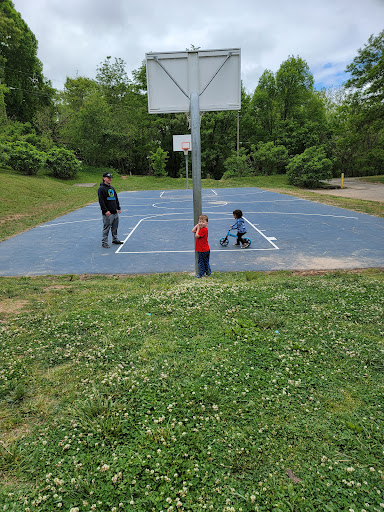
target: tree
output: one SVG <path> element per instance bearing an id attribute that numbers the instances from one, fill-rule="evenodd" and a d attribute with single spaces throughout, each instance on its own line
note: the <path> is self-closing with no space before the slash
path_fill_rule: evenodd
<path id="1" fill-rule="evenodd" d="M 5 92 L 8 92 L 8 90 L 0 81 L 0 130 L 5 124 L 7 119 L 4 95 Z"/>
<path id="2" fill-rule="evenodd" d="M 351 77 L 346 82 L 346 87 L 355 90 L 362 100 L 376 105 L 380 105 L 382 110 L 384 106 L 384 30 L 377 36 L 370 35 L 368 42 L 363 48 L 358 50 L 358 54 L 354 59 L 352 63 L 347 66 L 346 71 L 350 73 Z"/>
<path id="3" fill-rule="evenodd" d="M 299 57 L 292 56 L 282 63 L 275 75 L 269 70 L 265 70 L 260 79 L 253 96 L 251 105 L 255 121 L 254 135 L 252 142 L 255 146 L 260 142 L 272 142 L 286 147 L 291 155 L 300 154 L 309 146 L 327 144 L 329 136 L 328 123 L 326 115 L 324 96 L 313 90 L 314 80 L 307 63 Z"/>
<path id="4" fill-rule="evenodd" d="M 104 98 L 95 90 L 89 97 L 83 107 L 75 118 L 71 140 L 71 147 L 79 152 L 84 161 L 91 165 L 101 165 L 105 166 L 110 164 L 110 161 L 113 157 L 113 152 L 109 145 L 109 140 L 111 133 L 109 129 L 110 123 L 110 111 Z"/>
<path id="5" fill-rule="evenodd" d="M 166 176 L 166 163 L 168 159 L 168 152 L 164 151 L 162 148 L 158 147 L 155 151 L 151 151 L 150 156 L 151 165 L 153 172 L 154 176 L 160 177 L 162 176 Z"/>
<path id="6" fill-rule="evenodd" d="M 277 93 L 276 80 L 274 74 L 269 70 L 265 70 L 260 78 L 252 99 L 252 105 L 255 115 L 259 120 L 268 138 L 272 137 L 277 120 L 277 109 L 278 105 L 277 100 Z"/>
<path id="7" fill-rule="evenodd" d="M 285 171 L 285 167 L 288 161 L 288 151 L 283 145 L 275 145 L 272 141 L 265 143 L 259 142 L 258 146 L 251 151 L 252 167 L 256 170 L 256 174 L 269 175 L 278 173 L 282 173 Z"/>
<path id="8" fill-rule="evenodd" d="M 64 87 L 64 90 L 61 96 L 61 100 L 65 103 L 72 112 L 79 112 L 84 106 L 87 100 L 97 88 L 97 84 L 95 80 L 80 76 L 74 79 L 67 77 Z"/>
<path id="9" fill-rule="evenodd" d="M 249 162 L 249 158 L 244 148 L 241 148 L 238 155 L 234 150 L 232 153 L 224 162 L 224 167 L 225 171 L 221 179 L 239 178 L 243 176 L 249 176 L 251 173 Z"/>
<path id="10" fill-rule="evenodd" d="M 105 60 L 97 69 L 96 80 L 100 87 L 103 95 L 110 104 L 118 104 L 118 101 L 122 99 L 130 90 L 130 81 L 125 70 L 125 63 L 123 59 L 117 58 L 116 57 L 113 63 L 110 56 L 105 59 Z"/>
<path id="11" fill-rule="evenodd" d="M 37 56 L 37 41 L 34 35 L 16 10 L 11 0 L 0 0 L 0 46 L 1 50 L 0 65 L 4 67 L 4 82 L 9 89 L 5 99 L 7 113 L 8 117 L 24 122 L 32 120 L 35 113 L 43 107 L 51 105 L 54 92 L 49 82 L 43 76 L 41 63 Z"/>
<path id="12" fill-rule="evenodd" d="M 312 91 L 314 80 L 307 63 L 299 57 L 290 56 L 281 66 L 276 74 L 276 91 L 279 103 L 281 117 L 282 121 L 293 117 L 299 108 L 306 103 Z"/>
<path id="13" fill-rule="evenodd" d="M 377 37 L 371 36 L 363 49 L 359 49 L 357 55 L 351 64 L 346 67 L 351 76 L 345 84 L 348 93 L 342 106 L 338 110 L 338 123 L 336 132 L 335 149 L 340 161 L 348 175 L 353 176 L 384 174 L 384 29 Z"/>

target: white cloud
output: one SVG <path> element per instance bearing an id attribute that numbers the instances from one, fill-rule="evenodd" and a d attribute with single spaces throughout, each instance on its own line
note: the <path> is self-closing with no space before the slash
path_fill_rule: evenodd
<path id="1" fill-rule="evenodd" d="M 51 80 L 54 87 L 62 88 L 67 76 L 71 77 L 80 76 L 94 77 L 98 66 L 109 56 L 121 58 L 125 61 L 128 74 L 140 67 L 147 51 L 181 51 L 193 45 L 205 49 L 240 47 L 242 51 L 242 79 L 247 91 L 253 92 L 260 76 L 266 68 L 276 72 L 283 61 L 291 55 L 298 55 L 307 62 L 318 86 L 338 85 L 347 78 L 343 71 L 372 34 L 376 35 L 383 29 L 384 7 L 382 0 L 299 0 L 271 0 L 267 2 L 259 0 L 198 0 L 186 3 L 178 1 L 155 2 L 147 0 L 14 0 L 14 5 L 35 35 L 39 43 L 38 55 L 43 64 L 44 75 Z"/>

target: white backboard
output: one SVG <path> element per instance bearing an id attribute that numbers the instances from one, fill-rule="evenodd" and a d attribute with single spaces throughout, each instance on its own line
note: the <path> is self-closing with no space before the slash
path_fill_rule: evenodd
<path id="1" fill-rule="evenodd" d="M 202 50 L 178 52 L 151 52 L 146 54 L 146 61 L 148 96 L 148 107 L 149 113 L 167 113 L 190 112 L 190 96 L 193 92 L 199 94 L 199 107 L 201 111 L 240 110 L 241 106 L 241 51 L 238 49 Z"/>
<path id="2" fill-rule="evenodd" d="M 191 151 L 192 148 L 191 143 L 191 134 L 187 134 L 185 135 L 173 135 L 173 151 L 184 151 L 183 144 L 184 143 L 189 143 L 189 146 L 188 151 Z"/>

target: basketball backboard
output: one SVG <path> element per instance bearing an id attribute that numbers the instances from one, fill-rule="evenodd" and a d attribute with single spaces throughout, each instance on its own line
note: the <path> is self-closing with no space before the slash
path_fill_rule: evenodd
<path id="1" fill-rule="evenodd" d="M 191 151 L 191 134 L 187 134 L 185 135 L 173 135 L 173 151 L 184 151 L 186 150 Z"/>
<path id="2" fill-rule="evenodd" d="M 190 96 L 193 92 L 198 94 L 200 111 L 240 110 L 241 106 L 241 54 L 240 49 L 224 49 L 220 50 L 199 50 L 179 52 L 151 52 L 146 54 L 147 83 L 148 91 L 148 107 L 149 113 L 167 113 L 190 112 Z"/>

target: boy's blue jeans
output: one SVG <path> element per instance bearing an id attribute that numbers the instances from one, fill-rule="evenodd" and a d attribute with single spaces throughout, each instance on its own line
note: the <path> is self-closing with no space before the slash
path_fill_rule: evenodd
<path id="1" fill-rule="evenodd" d="M 205 274 L 209 276 L 211 273 L 211 268 L 209 263 L 210 255 L 210 251 L 205 251 L 207 252 L 198 252 L 198 260 L 199 276 L 201 277 L 205 275 Z"/>

